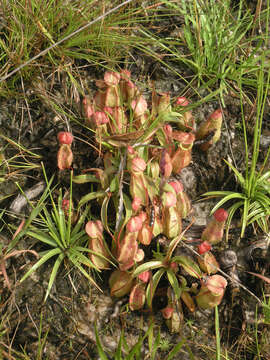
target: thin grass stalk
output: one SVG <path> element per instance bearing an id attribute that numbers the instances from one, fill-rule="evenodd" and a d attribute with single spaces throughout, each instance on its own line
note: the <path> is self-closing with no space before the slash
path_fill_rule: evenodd
<path id="1" fill-rule="evenodd" d="M 215 306 L 215 324 L 216 342 L 216 360 L 220 360 L 221 359 L 220 342 L 220 330 L 219 321 L 218 306 Z"/>
<path id="2" fill-rule="evenodd" d="M 73 175 L 73 171 L 71 171 L 70 178 L 70 182 L 69 199 L 69 210 L 68 215 L 67 232 L 67 244 L 70 245 L 71 236 L 71 232 L 72 214 L 72 185 Z"/>

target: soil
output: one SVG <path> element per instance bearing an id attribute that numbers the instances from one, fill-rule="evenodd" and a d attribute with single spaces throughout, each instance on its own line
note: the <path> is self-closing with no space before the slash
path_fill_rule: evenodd
<path id="1" fill-rule="evenodd" d="M 98 359 L 94 327 L 95 323 L 107 356 L 115 351 L 122 329 L 129 347 L 137 343 L 140 335 L 148 329 L 151 319 L 155 318 L 156 330 L 160 326 L 162 346 L 155 359 L 163 359 L 174 344 L 185 338 L 185 345 L 176 358 L 191 359 L 191 353 L 194 359 L 214 359 L 215 353 L 214 310 L 190 312 L 183 306 L 184 318 L 179 333 L 170 333 L 161 315 L 160 309 L 166 306 L 166 297 L 161 293 L 156 301 L 153 315 L 148 311 L 127 311 L 128 297 L 114 299 L 110 297 L 108 286 L 109 270 L 95 280 L 102 289 L 102 294 L 86 280 L 83 275 L 66 264 L 61 269 L 46 303 L 43 302 L 53 264 L 48 262 L 23 283 L 19 283 L 20 278 L 35 262 L 35 257 L 29 253 L 7 259 L 6 266 L 11 286 L 10 292 L 2 276 L 0 277 L 1 315 L 0 345 L 3 359 L 23 359 L 19 353 L 15 354 L 11 349 L 26 353 L 30 359 L 70 360 L 77 359 Z M 5 246 L 11 241 L 12 233 L 23 218 L 29 215 L 27 203 L 17 207 L 18 211 L 14 211 L 14 198 L 18 203 L 19 185 L 25 192 L 44 179 L 41 162 L 45 167 L 48 178 L 55 174 L 55 179 L 65 191 L 69 186 L 69 172 L 58 172 L 56 159 L 58 149 L 57 132 L 71 129 L 75 138 L 73 149 L 74 157 L 73 169 L 76 174 L 80 174 L 82 170 L 98 166 L 98 153 L 92 146 L 94 142 L 93 134 L 79 124 L 85 122 L 81 110 L 81 99 L 76 98 L 74 89 L 70 88 L 64 75 L 52 84 L 41 79 L 34 85 L 24 83 L 24 96 L 9 100 L 1 99 L 0 114 L 0 133 L 4 135 L 0 140 L 6 159 L 19 154 L 18 160 L 26 159 L 36 167 L 19 173 L 7 166 L 3 181 L 0 185 L 1 208 L 5 210 L 2 220 L 2 226 L 1 245 Z M 209 219 L 209 213 L 215 201 L 196 202 L 204 192 L 214 190 L 237 190 L 235 177 L 223 160 L 234 161 L 240 170 L 244 169 L 243 155 L 244 151 L 242 132 L 239 127 L 241 112 L 239 99 L 227 94 L 225 98 L 224 119 L 221 139 L 205 153 L 195 146 L 192 153 L 192 163 L 182 171 L 181 176 L 185 188 L 193 203 L 197 229 L 201 231 Z M 231 359 L 255 359 L 256 346 L 251 329 L 257 326 L 261 344 L 261 359 L 269 359 L 269 325 L 265 324 L 261 307 L 255 308 L 258 303 L 246 290 L 231 283 L 219 308 L 222 345 L 227 348 Z M 239 247 L 234 245 L 239 242 L 240 231 L 236 219 L 228 241 L 214 247 L 215 256 L 222 259 L 225 249 L 234 251 L 238 257 L 236 266 L 223 269 L 232 276 L 236 273 L 242 284 L 260 298 L 269 293 L 269 287 L 261 280 L 250 275 L 246 271 L 269 274 L 269 251 L 264 237 L 264 246 L 249 248 L 250 244 L 263 240 L 249 227 Z M 172 97 L 180 95 L 187 85 L 166 68 L 143 55 L 136 53 L 137 61 L 130 68 L 134 80 L 139 79 L 138 84 L 147 82 L 148 77 L 154 80 L 156 89 L 163 92 L 170 92 Z M 198 124 L 221 105 L 217 99 L 195 108 L 193 114 Z M 268 109 L 265 114 L 260 160 L 263 160 L 269 145 L 270 131 Z M 94 80 L 102 77 L 90 67 L 84 69 L 83 80 L 90 92 L 94 90 Z M 27 238 L 18 243 L 18 249 L 42 250 L 40 245 Z M 78 200 L 88 192 L 88 187 L 74 184 L 74 197 Z M 68 116 L 63 116 L 50 105 L 52 99 L 63 106 Z M 252 143 L 252 119 L 248 118 L 251 105 L 243 104 L 250 124 L 250 143 Z M 146 340 L 142 347 L 141 359 L 147 359 L 150 354 Z M 32 155 L 8 142 L 5 137 L 12 139 L 37 156 Z M 196 95 L 190 90 L 186 95 L 196 101 L 199 95 L 207 95 L 206 89 Z M 39 358 L 39 345 L 44 339 L 44 347 Z M 41 196 L 42 190 L 33 197 L 34 203 Z M 145 89 L 145 96 L 150 95 L 149 90 Z M 184 77 L 190 74 L 181 70 Z M 46 90 L 51 99 L 44 95 Z M 180 245 L 179 252 L 184 251 Z"/>

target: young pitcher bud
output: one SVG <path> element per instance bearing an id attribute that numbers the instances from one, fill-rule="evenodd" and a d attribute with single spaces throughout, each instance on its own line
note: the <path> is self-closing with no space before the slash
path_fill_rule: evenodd
<path id="1" fill-rule="evenodd" d="M 110 292 L 111 296 L 117 297 L 121 297 L 129 293 L 131 289 L 133 284 L 133 280 L 132 275 L 125 271 L 115 270 L 111 275 L 109 279 Z"/>
<path id="2" fill-rule="evenodd" d="M 107 86 L 114 86 L 118 85 L 119 81 L 120 81 L 121 75 L 119 73 L 111 71 L 106 71 L 104 75 L 104 81 Z"/>
<path id="3" fill-rule="evenodd" d="M 109 118 L 107 114 L 105 112 L 101 111 L 96 111 L 93 115 L 93 119 L 97 127 L 101 125 L 105 124 L 109 122 Z"/>
<path id="4" fill-rule="evenodd" d="M 142 227 L 138 234 L 138 240 L 141 244 L 145 245 L 149 245 L 151 242 L 153 235 L 152 230 L 150 226 L 150 225 L 145 223 Z"/>
<path id="5" fill-rule="evenodd" d="M 92 116 L 94 113 L 94 108 L 92 104 L 92 100 L 87 96 L 83 99 L 82 103 L 83 107 L 83 111 L 84 115 L 87 120 L 90 120 Z"/>
<path id="6" fill-rule="evenodd" d="M 161 310 L 163 318 L 165 319 L 169 319 L 171 318 L 174 311 L 174 308 L 170 306 L 167 306 L 167 307 Z"/>
<path id="7" fill-rule="evenodd" d="M 143 96 L 141 96 L 137 99 L 132 100 L 131 105 L 132 110 L 133 109 L 135 119 L 136 118 L 141 116 L 147 111 L 148 105 L 147 107 L 147 103 Z"/>
<path id="8" fill-rule="evenodd" d="M 59 149 L 57 155 L 57 163 L 59 170 L 61 170 L 70 169 L 73 161 L 73 154 L 70 145 L 66 144 L 62 144 Z"/>
<path id="9" fill-rule="evenodd" d="M 73 137 L 72 133 L 68 132 L 59 132 L 57 136 L 58 138 L 59 143 L 62 144 L 71 145 L 73 141 Z"/>
<path id="10" fill-rule="evenodd" d="M 228 216 L 228 212 L 224 209 L 220 208 L 214 213 L 213 218 L 207 225 L 205 229 L 202 234 L 201 238 L 203 241 L 207 241 L 211 244 L 216 244 L 222 241 L 224 230 L 226 220 Z"/>
<path id="11" fill-rule="evenodd" d="M 144 285 L 140 283 L 138 284 L 136 284 L 132 289 L 129 298 L 129 306 L 132 311 L 141 309 L 144 305 L 146 296 L 145 295 L 145 285 Z"/>
<path id="12" fill-rule="evenodd" d="M 142 262 L 145 256 L 145 255 L 144 251 L 142 249 L 138 249 L 134 257 L 134 261 L 137 263 Z"/>
<path id="13" fill-rule="evenodd" d="M 150 277 L 150 271 L 146 271 L 142 272 L 142 273 L 138 275 L 138 280 L 139 278 L 142 282 L 147 283 L 149 281 Z"/>
<path id="14" fill-rule="evenodd" d="M 207 277 L 207 278 L 202 284 L 201 288 L 199 292 L 196 296 L 196 301 L 199 307 L 203 309 L 207 309 L 215 307 L 217 305 L 219 305 L 224 295 L 227 284 L 227 280 L 223 277 L 220 275 L 214 275 Z"/>
<path id="15" fill-rule="evenodd" d="M 219 265 L 214 255 L 210 252 L 206 252 L 197 259 L 200 267 L 202 271 L 203 271 L 209 275 L 217 273 L 218 269 L 219 269 Z"/>
<path id="16" fill-rule="evenodd" d="M 193 116 L 191 111 L 185 111 L 181 118 L 179 118 L 179 122 L 177 124 L 180 130 L 195 130 L 195 120 Z M 185 107 L 189 105 L 189 102 L 187 98 L 185 97 L 178 97 L 176 100 L 176 106 L 180 106 L 184 108 Z"/>
<path id="17" fill-rule="evenodd" d="M 131 171 L 137 173 L 144 172 L 146 168 L 146 163 L 143 159 L 139 157 L 136 157 L 132 159 Z"/>
<path id="18" fill-rule="evenodd" d="M 198 253 L 201 255 L 211 250 L 212 248 L 211 244 L 209 242 L 205 241 L 202 242 L 202 243 L 198 245 Z"/>
<path id="19" fill-rule="evenodd" d="M 142 220 L 140 216 L 135 216 L 131 218 L 130 218 L 126 226 L 126 228 L 129 233 L 132 232 L 137 232 L 141 230 L 143 224 Z"/>
<path id="20" fill-rule="evenodd" d="M 162 203 L 164 207 L 173 207 L 175 206 L 177 202 L 177 198 L 175 194 L 176 193 L 170 192 L 164 192 L 161 197 Z"/>
<path id="21" fill-rule="evenodd" d="M 179 141 L 179 145 L 178 148 L 172 157 L 172 161 L 173 171 L 174 173 L 179 174 L 182 169 L 190 164 L 191 160 L 191 154 L 193 143 L 195 139 L 195 137 L 193 133 L 180 132 L 181 131 L 174 131 L 173 134 L 173 138 L 178 141 Z"/>
<path id="22" fill-rule="evenodd" d="M 164 225 L 163 233 L 170 239 L 174 238 L 180 234 L 182 230 L 182 221 L 176 208 L 177 207 L 168 207 L 170 208 L 165 208 L 164 215 L 164 222 L 163 227 Z"/>
<path id="23" fill-rule="evenodd" d="M 180 181 L 176 180 L 172 181 L 170 181 L 169 184 L 170 185 L 174 188 L 176 194 L 177 194 L 183 191 L 184 189 L 183 185 Z"/>
<path id="24" fill-rule="evenodd" d="M 99 220 L 95 220 L 97 221 L 88 221 L 85 227 L 85 230 L 87 234 L 90 238 L 99 238 L 102 236 L 103 232 L 103 226 L 101 221 Z"/>
<path id="25" fill-rule="evenodd" d="M 165 179 L 169 178 L 172 172 L 173 167 L 172 165 L 172 161 L 170 156 L 167 150 L 164 149 L 161 154 L 160 165 L 160 171 L 163 177 L 167 178 Z"/>
<path id="26" fill-rule="evenodd" d="M 212 132 L 214 133 L 212 138 L 208 141 L 200 146 L 201 150 L 206 151 L 207 151 L 210 146 L 216 143 L 219 139 L 221 135 L 222 117 L 222 110 L 218 109 L 211 114 L 205 122 L 203 122 L 199 128 L 196 133 L 196 139 L 199 140 L 206 138 Z"/>
<path id="27" fill-rule="evenodd" d="M 124 238 L 121 242 L 117 260 L 118 260 L 120 269 L 123 270 L 127 270 L 133 266 L 135 262 L 135 257 L 138 250 L 137 236 L 137 232 L 131 232 L 126 234 Z"/>

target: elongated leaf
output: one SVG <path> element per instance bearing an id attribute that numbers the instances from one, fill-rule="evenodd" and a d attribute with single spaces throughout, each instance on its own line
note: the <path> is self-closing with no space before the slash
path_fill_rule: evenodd
<path id="1" fill-rule="evenodd" d="M 124 335 L 124 330 L 122 327 L 120 336 L 116 351 L 114 356 L 115 358 L 115 360 L 122 360 L 122 346 Z"/>
<path id="2" fill-rule="evenodd" d="M 71 232 L 71 237 L 72 239 L 75 235 L 76 234 L 80 231 L 81 231 L 81 228 L 89 211 L 90 206 L 87 206 L 82 214 L 79 218 L 79 219 Z"/>
<path id="3" fill-rule="evenodd" d="M 266 208 L 270 208 L 270 197 L 267 196 L 262 193 L 256 193 L 255 196 L 256 200 L 258 200 L 263 207 Z"/>
<path id="4" fill-rule="evenodd" d="M 265 172 L 263 175 L 261 175 L 259 176 L 256 182 L 259 186 L 260 185 L 262 184 L 270 178 L 270 171 Z"/>
<path id="5" fill-rule="evenodd" d="M 60 253 L 55 262 L 51 273 L 50 276 L 49 282 L 44 301 L 46 301 L 49 294 L 51 290 L 53 284 L 57 275 L 58 270 L 62 262 L 65 257 L 65 255 L 64 253 Z"/>
<path id="6" fill-rule="evenodd" d="M 79 263 L 77 260 L 73 261 L 73 258 L 70 257 L 70 259 L 73 263 L 86 278 L 102 293 L 103 292 L 101 288 L 98 286 L 94 280 L 85 270 Z"/>
<path id="7" fill-rule="evenodd" d="M 138 276 L 140 274 L 145 271 L 151 270 L 159 268 L 164 267 L 163 262 L 158 260 L 153 260 L 140 265 L 135 269 L 132 275 L 134 278 Z"/>
<path id="8" fill-rule="evenodd" d="M 105 230 L 110 234 L 111 233 L 108 224 L 108 218 L 107 214 L 109 201 L 110 201 L 110 197 L 108 196 L 106 196 L 103 201 L 101 209 L 101 220 Z"/>
<path id="9" fill-rule="evenodd" d="M 197 263 L 196 263 L 190 258 L 184 255 L 179 255 L 181 256 L 177 256 L 173 257 L 171 261 L 179 263 L 185 270 L 188 274 L 198 279 L 201 279 L 202 275 L 202 272 Z"/>
<path id="10" fill-rule="evenodd" d="M 170 352 L 166 358 L 166 360 L 170 360 L 175 359 L 175 357 L 179 352 L 184 345 L 186 341 L 186 339 L 182 339 L 178 344 L 174 346 L 174 347 Z"/>
<path id="11" fill-rule="evenodd" d="M 53 249 L 47 252 L 47 254 L 42 257 L 38 262 L 34 264 L 32 268 L 24 275 L 20 281 L 21 282 L 22 282 L 27 278 L 36 270 L 43 264 L 47 261 L 54 256 L 58 255 L 61 253 L 61 249 L 57 248 L 55 249 Z"/>
<path id="12" fill-rule="evenodd" d="M 108 261 L 113 267 L 116 267 L 116 261 L 114 262 L 109 258 L 106 257 L 101 254 L 84 247 L 77 246 L 74 248 L 76 251 L 90 253 L 94 255 L 104 259 Z M 92 263 L 91 261 L 91 266 L 89 262 L 88 262 L 84 264 L 90 267 L 96 266 Z M 114 258 L 113 257 L 109 251 L 109 248 L 108 251 L 112 258 Z M 95 270 L 98 269 L 96 270 L 100 271 L 99 269 L 95 268 Z M 106 244 L 105 245 L 106 247 Z M 90 259 L 89 260 L 90 262 Z"/>
<path id="13" fill-rule="evenodd" d="M 79 202 L 79 207 L 80 207 L 85 204 L 92 200 L 106 196 L 106 192 L 102 190 L 101 191 L 93 192 L 86 195 L 82 197 L 80 201 Z"/>
<path id="14" fill-rule="evenodd" d="M 26 231 L 30 225 L 33 220 L 38 216 L 44 207 L 44 205 L 38 205 L 31 211 L 30 215 L 26 221 L 23 228 L 14 238 L 11 242 L 8 247 L 8 251 L 15 247 L 19 240 L 25 235 Z"/>
<path id="15" fill-rule="evenodd" d="M 73 264 L 77 264 L 76 263 L 80 264 L 80 263 L 85 265 L 96 270 L 96 271 L 100 271 L 93 263 L 89 258 L 84 255 L 82 251 L 88 250 L 80 247 L 72 247 L 74 248 L 70 248 L 67 254 L 67 255 L 70 261 L 71 260 Z"/>
<path id="16" fill-rule="evenodd" d="M 242 187 L 244 188 L 246 180 L 245 182 L 245 180 L 241 173 L 237 170 L 234 166 L 224 159 L 225 163 L 232 169 L 236 176 Z"/>
<path id="17" fill-rule="evenodd" d="M 123 199 L 125 208 L 125 214 L 124 225 L 126 224 L 131 217 L 133 213 L 131 201 L 129 197 L 124 193 L 123 195 Z"/>
<path id="18" fill-rule="evenodd" d="M 171 269 L 167 270 L 167 275 L 169 282 L 170 283 L 172 287 L 177 300 L 180 298 L 182 290 L 181 289 L 179 286 L 179 283 L 177 278 L 175 274 Z"/>
<path id="19" fill-rule="evenodd" d="M 241 233 L 240 237 L 242 238 L 244 235 L 245 230 L 247 223 L 247 218 L 249 206 L 249 199 L 245 199 L 244 203 L 242 219 L 242 224 Z"/>
<path id="20" fill-rule="evenodd" d="M 160 269 L 153 275 L 152 279 L 149 283 L 146 290 L 146 297 L 147 303 L 150 309 L 152 306 L 152 300 L 154 296 L 156 289 L 161 278 L 165 272 L 166 271 L 163 267 L 162 269 Z"/>
<path id="21" fill-rule="evenodd" d="M 99 183 L 100 181 L 97 177 L 91 174 L 84 174 L 82 175 L 74 176 L 72 180 L 74 183 L 78 184 L 82 184 L 90 182 L 93 183 L 91 182 Z"/>
<path id="22" fill-rule="evenodd" d="M 82 246 L 88 243 L 89 237 L 85 232 L 85 230 L 81 230 L 81 231 L 77 233 L 71 237 L 70 244 L 71 248 L 72 247 L 77 244 Z"/>
<path id="23" fill-rule="evenodd" d="M 228 215 L 226 227 L 226 239 L 228 243 L 228 235 L 231 222 L 233 217 L 235 213 L 243 204 L 243 200 L 240 201 L 234 204 L 230 207 L 228 211 Z"/>
<path id="24" fill-rule="evenodd" d="M 57 242 L 50 236 L 49 236 L 45 233 L 41 231 L 36 230 L 36 231 L 29 230 L 25 232 L 27 233 L 26 234 L 31 237 L 38 240 L 51 246 L 56 247 L 58 246 Z"/>
<path id="25" fill-rule="evenodd" d="M 240 193 L 234 193 L 226 196 L 215 205 L 211 212 L 211 214 L 212 214 L 219 208 L 228 201 L 234 199 L 241 199 L 245 200 L 246 199 L 245 195 L 244 195 Z"/>
<path id="26" fill-rule="evenodd" d="M 140 336 L 137 343 L 133 346 L 129 353 L 126 355 L 124 360 L 133 360 L 135 355 L 137 360 L 141 360 L 142 358 L 142 346 L 145 340 L 149 334 L 149 331 L 151 331 L 151 326 L 144 335 L 143 338 L 140 334 Z"/>
<path id="27" fill-rule="evenodd" d="M 56 227 L 54 221 L 53 223 L 51 216 L 45 206 L 43 211 L 45 216 L 44 221 L 47 226 L 49 230 L 49 232 L 51 236 L 59 246 L 60 244 L 61 246 L 60 235 Z"/>
<path id="28" fill-rule="evenodd" d="M 96 342 L 99 355 L 101 359 L 102 360 L 109 360 L 105 353 L 103 349 L 103 345 L 102 345 L 99 337 L 97 328 L 96 324 L 96 322 L 94 326 L 95 330 Z"/>
<path id="29" fill-rule="evenodd" d="M 160 331 L 159 328 L 156 336 L 155 341 L 153 345 L 150 350 L 151 350 L 151 360 L 155 360 L 156 358 L 156 353 L 159 347 L 161 338 L 160 333 Z"/>

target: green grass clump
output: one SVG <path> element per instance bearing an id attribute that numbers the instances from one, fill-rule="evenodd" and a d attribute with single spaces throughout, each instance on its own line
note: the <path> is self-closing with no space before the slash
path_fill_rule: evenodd
<path id="1" fill-rule="evenodd" d="M 243 0 L 240 0 L 237 6 L 232 6 L 231 0 L 183 1 L 174 1 L 162 0 L 163 5 L 169 9 L 174 16 L 184 21 L 183 25 L 177 24 L 172 36 L 168 36 L 162 39 L 155 36 L 146 30 L 143 35 L 156 40 L 156 46 L 174 63 L 182 64 L 194 73 L 192 84 L 197 82 L 198 86 L 212 91 L 217 90 L 223 105 L 225 107 L 224 94 L 230 92 L 236 95 L 239 93 L 238 83 L 240 76 L 243 86 L 257 88 L 258 84 L 256 74 L 263 56 L 270 51 L 266 48 L 262 53 L 261 49 L 264 45 L 267 38 L 266 34 L 256 35 L 259 25 L 268 17 L 269 7 L 258 14 L 252 14 Z M 147 49 L 156 59 L 160 59 L 157 52 Z M 163 64 L 166 65 L 166 61 L 162 59 Z"/>
<path id="2" fill-rule="evenodd" d="M 143 18 L 143 9 L 135 5 L 128 5 L 134 0 L 126 1 L 126 5 L 120 6 L 123 2 L 106 0 L 74 1 L 70 2 L 49 0 L 34 0 L 30 2 L 19 2 L 15 0 L 3 0 L 3 17 L 2 36 L 0 42 L 0 67 L 1 95 L 10 96 L 15 89 L 18 80 L 31 81 L 38 76 L 43 77 L 56 72 L 61 73 L 65 72 L 70 76 L 76 77 L 76 71 L 73 67 L 70 75 L 70 67 L 76 60 L 83 61 L 83 65 L 89 64 L 99 66 L 117 66 L 127 54 L 129 42 L 136 40 L 129 37 L 136 22 Z M 9 81 L 2 81 L 11 73 L 20 67 L 20 71 L 13 74 Z M 109 16 L 105 16 L 105 12 L 110 12 Z M 46 51 L 49 47 L 53 47 L 50 51 Z M 92 26 L 87 26 L 92 22 Z M 113 11 L 114 7 L 118 10 Z M 41 58 L 37 57 L 42 54 Z"/>
<path id="3" fill-rule="evenodd" d="M 229 201 L 234 201 L 228 210 L 229 214 L 227 224 L 227 230 L 229 228 L 231 221 L 236 212 L 240 210 L 241 222 L 241 237 L 243 237 L 245 232 L 246 226 L 252 224 L 260 228 L 263 232 L 268 233 L 269 229 L 270 199 L 270 170 L 266 171 L 266 166 L 269 159 L 270 151 L 269 147 L 263 163 L 259 169 L 257 164 L 260 148 L 260 138 L 262 131 L 264 110 L 268 94 L 269 84 L 269 73 L 265 81 L 263 62 L 261 69 L 258 74 L 258 84 L 260 84 L 257 95 L 257 112 L 254 130 L 252 150 L 250 155 L 250 150 L 248 142 L 245 119 L 243 111 L 243 103 L 242 106 L 242 123 L 244 136 L 245 152 L 245 173 L 241 174 L 233 165 L 227 162 L 227 164 L 234 173 L 241 188 L 241 192 L 231 191 L 213 191 L 205 193 L 204 196 L 223 197 L 213 209 L 212 213 Z"/>

